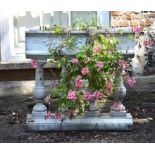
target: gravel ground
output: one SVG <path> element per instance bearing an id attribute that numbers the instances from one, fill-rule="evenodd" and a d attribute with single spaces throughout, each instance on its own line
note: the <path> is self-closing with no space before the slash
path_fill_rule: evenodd
<path id="1" fill-rule="evenodd" d="M 155 98 L 155 93 L 129 93 L 124 102 L 128 111 L 134 116 L 134 121 L 133 130 L 128 132 L 121 132 L 117 131 L 113 132 L 105 131 L 78 131 L 56 132 L 26 132 L 25 129 L 26 115 L 28 111 L 28 104 L 35 103 L 30 95 L 21 96 L 17 96 L 1 97 L 0 100 L 0 142 L 3 143 L 61 143 L 149 143 L 155 143 L 155 102 L 154 104 Z"/>

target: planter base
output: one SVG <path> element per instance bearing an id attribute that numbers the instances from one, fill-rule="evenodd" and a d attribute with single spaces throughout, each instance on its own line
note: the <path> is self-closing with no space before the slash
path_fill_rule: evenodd
<path id="1" fill-rule="evenodd" d="M 127 112 L 126 111 L 116 112 L 114 111 L 110 111 L 111 117 L 126 117 L 127 116 Z"/>
<path id="2" fill-rule="evenodd" d="M 80 117 L 70 120 L 71 119 L 66 119 L 62 121 L 57 119 L 49 118 L 46 120 L 43 118 L 38 118 L 32 119 L 32 115 L 30 114 L 27 115 L 27 119 L 26 123 L 27 127 L 27 131 L 57 131 L 76 130 L 120 130 L 127 131 L 132 129 L 133 121 L 132 117 L 130 113 L 127 113 L 126 117 L 111 117 L 109 113 L 107 114 L 105 114 L 99 117 Z"/>

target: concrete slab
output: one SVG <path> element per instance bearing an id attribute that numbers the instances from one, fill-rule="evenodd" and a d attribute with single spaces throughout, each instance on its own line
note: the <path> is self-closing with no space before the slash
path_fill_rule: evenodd
<path id="1" fill-rule="evenodd" d="M 105 114 L 99 117 L 80 117 L 70 120 L 72 119 L 68 119 L 68 118 L 62 121 L 58 119 L 51 118 L 47 119 L 42 118 L 32 119 L 32 115 L 30 114 L 27 115 L 27 119 L 26 123 L 27 127 L 26 130 L 29 131 L 57 131 L 76 130 L 115 130 L 119 130 L 127 131 L 132 129 L 133 121 L 132 117 L 130 113 L 127 113 L 126 117 L 111 117 L 109 113 L 107 114 Z"/>

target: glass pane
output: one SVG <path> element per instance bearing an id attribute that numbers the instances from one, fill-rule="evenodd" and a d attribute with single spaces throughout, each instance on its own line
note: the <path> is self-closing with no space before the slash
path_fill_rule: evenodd
<path id="1" fill-rule="evenodd" d="M 95 20 L 96 24 L 97 22 L 97 12 L 95 11 L 72 11 L 71 14 L 71 23 L 75 22 L 78 18 L 81 19 L 80 22 L 88 22 L 92 19 Z"/>

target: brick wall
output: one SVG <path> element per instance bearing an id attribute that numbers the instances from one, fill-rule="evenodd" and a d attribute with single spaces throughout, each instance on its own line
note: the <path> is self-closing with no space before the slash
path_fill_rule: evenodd
<path id="1" fill-rule="evenodd" d="M 139 26 L 151 26 L 153 24 L 153 20 L 155 17 L 155 11 L 143 11 L 139 12 L 131 11 L 112 11 L 111 14 L 111 26 L 116 27 L 128 27 L 132 26 L 130 27 Z"/>

